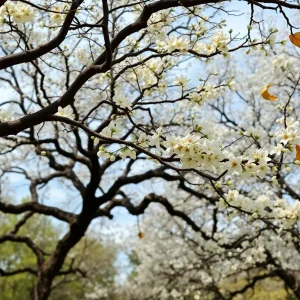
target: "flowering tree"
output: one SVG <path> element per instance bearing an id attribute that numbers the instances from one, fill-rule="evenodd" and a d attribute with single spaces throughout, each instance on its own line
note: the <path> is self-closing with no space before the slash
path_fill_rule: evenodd
<path id="1" fill-rule="evenodd" d="M 218 60 L 211 64 L 212 70 L 222 70 L 219 75 L 236 75 L 235 92 L 225 95 L 221 95 L 200 109 L 211 121 L 201 126 L 201 131 L 204 135 L 205 147 L 212 146 L 211 136 L 222 141 L 221 152 L 228 153 L 222 159 L 226 164 L 227 173 L 216 181 L 196 176 L 192 173 L 185 173 L 185 177 L 177 176 L 177 182 L 171 181 L 164 184 L 164 194 L 158 201 L 164 203 L 168 212 L 160 207 L 152 207 L 140 224 L 146 238 L 139 243 L 131 243 L 138 262 L 134 279 L 128 282 L 130 288 L 126 286 L 130 299 L 250 299 L 253 289 L 260 284 L 265 288 L 272 286 L 265 296 L 275 299 L 300 299 L 299 278 L 299 215 L 299 151 L 299 123 L 296 119 L 299 115 L 299 53 L 292 48 L 273 47 L 267 56 L 262 52 L 252 50 L 239 58 L 238 62 L 233 59 L 225 63 Z M 268 93 L 267 97 L 273 97 L 271 101 L 265 101 L 261 95 L 262 83 L 271 81 L 277 86 L 276 96 Z M 202 164 L 213 173 L 219 164 L 211 159 L 219 149 L 215 148 Z M 193 146 L 186 140 L 180 144 L 176 140 L 174 153 L 182 145 L 184 153 L 192 151 Z M 191 133 L 187 139 L 197 136 Z M 239 65 L 243 65 L 242 72 Z"/>
<path id="2" fill-rule="evenodd" d="M 207 262 L 210 256 L 217 260 L 211 268 L 221 271 L 218 262 L 228 266 L 228 272 L 213 272 L 208 281 L 196 278 L 205 288 L 208 283 L 214 292 L 223 297 L 215 282 L 232 274 L 231 266 L 239 272 L 255 269 L 256 265 L 269 271 L 260 276 L 278 276 L 299 296 L 296 274 L 298 243 L 297 221 L 300 214 L 297 188 L 293 185 L 297 175 L 296 144 L 300 143 L 298 133 L 298 124 L 292 117 L 298 116 L 291 106 L 298 87 L 297 53 L 293 52 L 294 61 L 290 63 L 284 53 L 285 41 L 275 37 L 278 30 L 255 15 L 260 11 L 277 12 L 293 34 L 294 27 L 289 17 L 292 11 L 300 8 L 298 1 L 260 0 L 242 1 L 249 13 L 244 35 L 226 28 L 227 21 L 240 15 L 226 1 L 212 0 L 103 1 L 99 4 L 79 0 L 69 1 L 0 1 L 1 33 L 0 79 L 2 88 L 0 133 L 1 139 L 1 181 L 11 180 L 12 176 L 23 176 L 31 196 L 31 201 L 12 205 L 1 196 L 0 211 L 23 216 L 11 231 L 0 237 L 1 244 L 8 241 L 26 244 L 36 256 L 36 271 L 37 281 L 33 299 L 48 299 L 53 281 L 60 271 L 69 252 L 82 238 L 93 220 L 102 217 L 113 218 L 113 208 L 120 206 L 137 216 L 143 214 L 151 203 L 159 203 L 176 220 L 184 238 L 177 241 L 181 245 L 173 255 L 186 255 L 191 242 L 207 249 L 200 258 Z M 34 213 L 50 216 L 68 225 L 68 229 L 49 256 L 43 252 L 30 237 L 18 234 L 19 230 Z M 251 64 L 243 74 L 233 68 L 239 53 L 251 53 L 256 49 L 265 56 L 251 56 Z M 278 105 L 259 99 L 261 89 L 272 82 L 278 86 Z M 58 190 L 69 197 L 69 205 L 42 194 L 46 187 Z M 266 89 L 262 92 L 265 99 L 276 100 Z M 268 64 L 271 58 L 279 60 L 272 71 Z M 239 88 L 234 92 L 235 77 L 245 79 L 238 83 Z M 166 284 L 167 276 L 156 286 L 161 294 L 160 284 Z M 11 274 L 26 272 L 26 267 Z M 284 259 L 280 260 L 276 254 L 280 251 Z M 297 35 L 292 35 L 293 41 L 297 45 Z M 290 250 L 283 253 L 281 249 L 288 246 Z M 293 176 L 286 175 L 288 171 L 296 172 Z M 176 291 L 182 298 L 181 286 Z M 160 217 L 162 212 L 153 212 Z M 280 116 L 279 123 L 274 122 Z"/>

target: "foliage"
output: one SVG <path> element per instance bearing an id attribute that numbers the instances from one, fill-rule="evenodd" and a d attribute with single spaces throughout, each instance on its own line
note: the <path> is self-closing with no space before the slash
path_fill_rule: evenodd
<path id="1" fill-rule="evenodd" d="M 53 288 L 50 299 L 86 299 L 90 294 L 97 293 L 101 290 L 101 294 L 113 291 L 113 284 L 116 271 L 114 264 L 116 256 L 116 249 L 111 245 L 103 245 L 96 239 L 91 236 L 87 236 L 73 248 L 66 260 L 62 271 L 71 270 L 75 270 L 66 274 L 60 276 L 54 281 Z M 19 232 L 23 236 L 30 237 L 35 244 L 47 255 L 52 251 L 62 233 L 61 228 L 43 216 L 35 215 L 29 219 Z M 29 268 L 35 273 L 37 264 L 35 255 L 26 245 L 13 242 L 6 242 L 1 246 L 0 259 L 0 264 L 1 270 L 5 269 L 5 273 L 11 271 Z M 12 299 L 32 299 L 34 288 L 37 279 L 36 274 L 23 272 L 12 276 L 3 276 L 0 280 L 1 299 L 7 300 Z M 21 219 L 16 216 L 1 214 L 0 219 L 1 235 L 6 233 Z"/>

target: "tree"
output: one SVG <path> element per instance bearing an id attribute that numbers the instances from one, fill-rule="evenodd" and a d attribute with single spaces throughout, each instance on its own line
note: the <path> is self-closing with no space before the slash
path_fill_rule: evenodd
<path id="1" fill-rule="evenodd" d="M 50 299 L 87 299 L 93 295 L 99 295 L 99 290 L 103 294 L 109 294 L 113 289 L 114 278 L 116 271 L 114 265 L 116 249 L 111 246 L 104 246 L 90 235 L 83 239 L 70 252 L 59 275 L 54 282 Z M 25 245 L 19 244 L 12 241 L 3 244 L 1 248 L 0 263 L 0 272 L 1 276 L 0 285 L 0 291 L 4 300 L 17 299 L 31 299 L 36 281 L 36 263 L 34 253 Z M 19 228 L 21 234 L 34 242 L 45 255 L 52 252 L 55 246 L 59 237 L 63 232 L 58 226 L 54 226 L 50 221 L 43 216 L 35 215 L 30 218 L 22 228 Z M 1 214 L 0 222 L 1 224 L 1 234 L 8 232 L 21 219 L 15 216 Z M 18 232 L 15 226 L 14 235 Z"/>
<path id="2" fill-rule="evenodd" d="M 161 197 L 161 203 L 170 199 L 170 207 L 176 207 L 172 212 L 177 218 L 170 217 L 166 211 L 159 207 L 151 207 L 152 211 L 146 215 L 140 225 L 146 237 L 139 243 L 132 245 L 137 263 L 133 279 L 128 281 L 129 299 L 260 299 L 267 297 L 273 299 L 299 299 L 299 290 L 298 285 L 300 272 L 299 265 L 299 165 L 298 156 L 294 142 L 298 144 L 299 91 L 299 53 L 293 48 L 275 48 L 266 55 L 262 52 L 252 51 L 239 58 L 239 65 L 233 60 L 225 65 L 220 61 L 216 61 L 214 67 L 222 70 L 223 74 L 236 75 L 235 93 L 221 98 L 203 108 L 204 114 L 214 116 L 207 125 L 205 134 L 209 136 L 219 134 L 225 144 L 223 148 L 231 148 L 237 156 L 232 158 L 231 167 L 242 169 L 229 177 L 227 173 L 221 181 L 208 184 L 191 174 L 184 176 L 189 185 L 179 193 L 176 185 L 173 181 L 164 185 L 166 197 Z M 264 100 L 259 93 L 263 82 L 274 82 L 277 88 L 278 103 Z M 274 165 L 267 163 L 266 175 L 260 176 L 257 172 L 261 159 L 278 162 Z M 247 170 L 249 159 L 255 169 L 253 177 Z M 232 162 L 240 160 L 242 155 L 242 160 L 235 166 Z M 243 65 L 243 71 L 238 67 Z"/>
<path id="3" fill-rule="evenodd" d="M 297 176 L 296 146 L 299 142 L 298 123 L 289 118 L 295 114 L 289 106 L 299 90 L 297 69 L 276 72 L 276 82 L 280 94 L 278 114 L 271 103 L 258 104 L 259 91 L 270 82 L 270 72 L 264 77 L 260 74 L 255 76 L 256 89 L 251 90 L 248 81 L 239 83 L 243 87 L 234 94 L 234 76 L 240 75 L 232 70 L 234 57 L 257 48 L 265 54 L 284 52 L 283 41 L 276 37 L 278 31 L 256 15 L 261 12 L 276 13 L 293 34 L 291 39 L 297 44 L 291 13 L 300 9 L 299 1 L 261 0 L 240 1 L 250 13 L 244 35 L 226 28 L 226 21 L 238 17 L 238 12 L 227 6 L 230 1 L 208 0 L 106 1 L 94 3 L 82 1 L 21 1 L 1 1 L 1 39 L 0 78 L 3 91 L 0 129 L 1 143 L 1 180 L 22 175 L 30 193 L 30 202 L 12 204 L 1 198 L 0 211 L 6 214 L 22 215 L 11 232 L 2 234 L 0 243 L 12 242 L 25 244 L 35 255 L 37 280 L 33 296 L 35 300 L 49 299 L 52 288 L 63 269 L 69 253 L 82 239 L 93 220 L 102 217 L 112 219 L 114 207 L 122 206 L 135 216 L 143 215 L 150 205 L 157 216 L 178 221 L 181 229 L 191 229 L 184 239 L 178 240 L 183 251 L 188 251 L 190 237 L 196 244 L 204 243 L 214 257 L 217 251 L 229 253 L 248 244 L 264 245 L 263 236 L 271 231 L 281 250 L 288 246 L 288 253 L 297 262 L 298 240 L 299 195 L 293 181 Z M 48 255 L 29 237 L 18 231 L 34 213 L 54 218 L 67 224 L 68 229 Z M 267 247 L 256 247 L 262 269 L 274 266 L 262 276 L 277 276 L 300 298 L 295 265 L 283 263 Z M 242 274 L 248 264 L 239 250 L 237 270 Z M 54 197 L 49 191 L 55 189 L 67 197 L 68 203 Z M 265 73 L 261 56 L 258 61 L 253 58 L 252 64 L 258 62 L 259 73 Z M 226 221 L 226 214 L 238 218 L 238 223 Z M 225 297 L 213 283 L 211 292 Z M 160 204 L 168 213 L 164 216 L 154 203 Z M 230 275 L 215 274 L 212 282 Z M 188 68 L 195 73 L 192 77 L 186 77 Z M 275 100 L 268 93 L 266 88 L 263 97 Z M 279 115 L 283 117 L 279 124 L 273 122 Z M 9 274 L 31 271 L 16 269 Z M 245 115 L 249 103 L 254 110 Z M 244 124 L 238 121 L 237 116 L 246 118 Z M 270 129 L 277 133 L 276 137 L 270 135 Z M 164 225 L 164 219 L 158 219 L 158 224 Z M 294 178 L 285 174 L 291 170 Z M 149 273 L 155 265 L 148 265 Z"/>

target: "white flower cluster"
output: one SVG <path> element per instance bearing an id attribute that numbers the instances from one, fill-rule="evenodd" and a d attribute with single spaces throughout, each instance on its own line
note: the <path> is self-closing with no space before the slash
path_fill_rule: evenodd
<path id="1" fill-rule="evenodd" d="M 166 10 L 167 11 L 162 11 L 158 13 L 152 14 L 148 22 L 148 25 L 147 30 L 149 33 L 154 35 L 156 39 L 162 40 L 165 36 L 166 34 L 165 29 L 164 27 L 168 26 L 172 21 L 171 17 L 170 16 L 170 12 Z"/>
<path id="2" fill-rule="evenodd" d="M 251 137 L 256 140 L 260 139 L 262 134 L 263 134 L 262 130 L 260 130 L 257 128 L 250 126 L 252 127 L 248 127 L 246 131 L 242 134 L 245 136 L 247 136 Z"/>
<path id="3" fill-rule="evenodd" d="M 266 174 L 270 169 L 268 165 L 270 158 L 268 157 L 269 153 L 265 148 L 260 149 L 249 152 L 247 156 L 237 156 L 232 153 L 228 153 L 228 162 L 226 163 L 226 167 L 229 175 L 233 174 L 240 175 L 244 178 L 247 178 L 256 176 L 263 180 Z"/>
<path id="4" fill-rule="evenodd" d="M 179 77 L 178 75 L 174 81 L 174 84 L 177 85 L 184 87 L 186 87 L 190 81 L 191 80 L 187 79 L 187 77 L 181 74 Z"/>
<path id="5" fill-rule="evenodd" d="M 126 41 L 126 51 L 131 51 L 132 49 L 139 50 L 140 45 L 138 41 L 132 37 L 130 36 L 125 39 Z"/>
<path id="6" fill-rule="evenodd" d="M 33 8 L 30 5 L 18 2 L 7 1 L 0 9 L 0 18 L 3 20 L 10 20 L 16 23 L 21 23 L 32 22 L 35 16 L 35 12 Z"/>
<path id="7" fill-rule="evenodd" d="M 163 94 L 167 88 L 167 84 L 165 78 L 161 75 L 163 71 L 172 66 L 172 61 L 166 58 L 164 59 L 152 59 L 141 66 L 135 69 L 135 72 L 132 72 L 131 69 L 126 73 L 128 82 L 135 85 L 138 79 L 139 84 L 139 88 L 145 89 L 144 95 L 145 97 L 150 95 L 154 92 Z M 158 87 L 153 88 L 152 86 L 158 82 Z M 158 77 L 159 75 L 161 80 L 158 81 Z"/>
<path id="8" fill-rule="evenodd" d="M 208 19 L 206 18 L 208 17 L 204 17 L 203 19 L 199 19 L 197 23 L 196 24 L 194 23 L 189 26 L 191 30 L 192 31 L 193 31 L 196 36 L 199 37 L 200 37 L 204 36 L 207 30 L 207 28 L 206 28 L 204 19 Z"/>
<path id="9" fill-rule="evenodd" d="M 116 160 L 116 156 L 111 152 L 106 151 L 106 149 L 102 146 L 101 146 L 98 151 L 97 154 L 98 157 L 101 158 L 108 159 L 112 162 Z M 94 144 L 96 144 L 100 141 L 99 140 L 98 138 L 94 138 Z"/>
<path id="10" fill-rule="evenodd" d="M 183 54 L 186 54 L 190 48 L 190 41 L 186 38 L 173 36 L 166 41 L 157 40 L 156 42 L 157 46 L 157 50 L 160 52 L 166 52 L 171 53 L 175 51 L 175 50 L 179 51 Z"/>
<path id="11" fill-rule="evenodd" d="M 75 56 L 77 61 L 78 61 L 80 65 L 86 65 L 86 66 L 90 64 L 91 62 L 91 57 L 89 53 L 90 52 L 86 50 L 88 49 L 80 48 L 82 49 L 77 49 L 75 52 Z"/>
<path id="12" fill-rule="evenodd" d="M 299 145 L 300 143 L 299 121 L 295 121 L 295 119 L 293 118 L 288 118 L 286 119 L 282 118 L 277 120 L 277 123 L 282 123 L 286 122 L 286 128 L 282 128 L 273 134 L 275 138 L 276 138 L 278 142 L 276 146 L 273 147 L 270 153 L 278 156 L 285 153 L 295 153 L 296 144 L 297 145 Z"/>
<path id="13" fill-rule="evenodd" d="M 109 137 L 116 137 L 121 134 L 122 130 L 122 128 L 120 122 L 116 121 L 112 121 L 114 122 L 110 122 L 110 124 L 101 131 L 101 134 L 106 136 Z M 98 139 L 94 140 L 97 141 L 98 141 Z"/>
<path id="14" fill-rule="evenodd" d="M 180 159 L 183 168 L 202 168 L 214 172 L 218 172 L 227 171 L 227 175 L 239 175 L 243 178 L 257 177 L 263 179 L 271 169 L 268 163 L 272 160 L 269 157 L 269 152 L 264 148 L 253 150 L 249 150 L 245 156 L 241 155 L 235 155 L 223 149 L 223 146 L 221 141 L 213 136 L 211 131 L 206 124 L 197 124 L 194 129 L 195 133 L 188 134 L 183 137 L 182 136 L 170 135 L 162 136 L 162 127 L 158 128 L 151 137 L 143 132 L 138 135 L 136 142 L 140 147 L 147 148 L 150 146 L 155 146 L 157 153 L 161 154 L 164 150 L 167 155 L 175 155 Z M 166 149 L 162 150 L 162 145 Z"/>
<path id="15" fill-rule="evenodd" d="M 136 159 L 136 151 L 126 146 L 118 150 L 110 151 L 106 149 L 102 146 L 100 146 L 97 155 L 100 158 L 108 159 L 112 162 L 116 160 L 117 153 L 124 161 L 126 157 L 130 157 L 132 159 Z M 118 119 L 113 121 L 106 127 L 101 131 L 101 134 L 109 138 L 116 138 L 122 134 L 122 119 Z M 94 141 L 94 145 L 96 146 L 99 144 L 100 140 L 98 137 L 91 137 Z"/>
<path id="16" fill-rule="evenodd" d="M 227 203 L 232 206 L 239 208 L 246 212 L 251 214 L 251 218 L 255 219 L 259 218 L 263 218 L 274 219 L 280 222 L 286 228 L 290 228 L 300 217 L 300 203 L 296 201 L 292 204 L 290 204 L 284 199 L 278 199 L 274 202 L 274 195 L 268 195 L 268 193 L 259 196 L 254 200 L 250 198 L 240 194 L 237 190 L 231 190 L 224 195 L 226 201 L 221 198 L 219 204 L 221 208 L 227 207 Z M 237 210 L 233 210 L 233 214 L 237 214 Z"/>
<path id="17" fill-rule="evenodd" d="M 225 35 L 223 31 L 217 31 L 213 36 L 210 43 L 206 44 L 201 42 L 197 42 L 193 48 L 196 52 L 201 53 L 208 55 L 215 53 L 216 51 L 220 51 L 224 53 L 228 53 L 228 49 L 229 37 Z"/>
<path id="18" fill-rule="evenodd" d="M 227 35 L 225 35 L 223 31 L 219 31 L 213 36 L 212 41 L 212 43 L 219 51 L 226 52 L 228 51 L 228 47 L 227 46 L 229 39 Z"/>
<path id="19" fill-rule="evenodd" d="M 62 108 L 61 106 L 59 107 L 58 108 L 58 112 L 56 114 L 57 116 L 66 117 L 64 118 L 74 119 L 75 117 L 75 115 L 73 113 L 73 108 L 72 110 L 71 106 L 66 106 L 68 107 Z"/>
<path id="20" fill-rule="evenodd" d="M 57 26 L 61 24 L 64 20 L 66 15 L 65 12 L 69 10 L 69 5 L 65 4 L 67 5 L 62 6 L 64 7 L 57 6 L 51 9 L 56 12 L 55 13 L 51 12 L 50 15 L 50 20 L 51 24 L 57 25 Z"/>
<path id="21" fill-rule="evenodd" d="M 276 71 L 281 73 L 284 72 L 290 72 L 291 68 L 293 71 L 293 67 L 294 67 L 296 63 L 295 58 L 291 57 L 288 57 L 284 54 L 279 54 L 275 56 L 275 57 L 272 61 L 272 65 L 274 69 L 275 73 Z"/>
<path id="22" fill-rule="evenodd" d="M 134 160 L 136 159 L 136 151 L 133 151 L 135 150 L 128 148 L 130 147 L 126 147 L 122 149 L 119 152 L 119 154 L 123 161 L 124 160 L 125 160 L 126 157 L 129 157 Z"/>
<path id="23" fill-rule="evenodd" d="M 168 136 L 166 141 L 162 143 L 167 149 L 167 153 L 172 154 L 176 154 L 180 159 L 182 163 L 182 168 L 194 168 L 201 167 L 213 171 L 220 169 L 220 162 L 225 158 L 224 154 L 221 150 L 223 145 L 218 141 L 210 140 L 203 138 L 199 135 L 193 134 L 189 134 L 184 137 Z"/>
<path id="24" fill-rule="evenodd" d="M 284 145 L 288 145 L 287 144 L 292 147 L 296 146 L 295 145 L 300 143 L 300 142 L 299 121 L 293 122 L 293 120 L 287 123 L 287 127 L 280 130 L 273 135 Z"/>
<path id="25" fill-rule="evenodd" d="M 192 105 L 193 106 L 197 105 L 202 106 L 206 100 L 210 100 L 215 99 L 220 95 L 220 89 L 216 86 L 212 84 L 206 83 L 203 87 L 199 87 L 198 86 L 197 91 L 191 92 L 188 97 L 189 97 L 190 100 Z"/>
<path id="26" fill-rule="evenodd" d="M 119 91 L 116 91 L 115 94 L 114 98 L 113 96 L 113 101 L 119 106 L 122 108 L 126 108 L 131 109 L 132 105 L 132 104 L 129 99 L 125 96 L 123 92 Z"/>
<path id="27" fill-rule="evenodd" d="M 236 275 L 239 274 L 239 279 L 243 279 L 243 270 L 248 270 L 252 267 L 257 268 L 257 263 L 267 263 L 267 253 L 269 252 L 283 268 L 295 270 L 295 263 L 299 264 L 298 253 L 294 246 L 292 234 L 280 228 L 276 229 L 264 230 L 257 234 L 256 230 L 262 227 L 255 228 L 261 221 L 256 221 L 252 223 L 240 219 L 234 221 L 235 227 L 225 227 L 214 235 L 214 240 L 203 240 L 195 234 L 188 232 L 189 237 L 198 243 L 193 245 L 184 245 L 185 239 L 168 235 L 168 231 L 174 223 L 163 226 L 161 220 L 165 220 L 160 213 L 158 214 L 144 225 L 148 230 L 149 239 L 138 245 L 137 254 L 141 263 L 137 268 L 138 272 L 137 281 L 144 288 L 139 290 L 148 295 L 154 295 L 153 289 L 160 289 L 160 299 L 185 299 L 188 294 L 188 299 L 207 299 L 207 294 L 194 293 L 195 290 L 201 290 L 205 291 L 205 287 L 209 286 L 214 282 L 224 284 L 223 278 L 227 284 L 231 275 L 236 281 Z M 237 240 L 243 236 L 247 237 L 238 246 L 234 247 L 228 251 L 221 245 L 230 244 L 233 239 Z M 165 289 L 165 282 L 171 275 L 174 280 L 171 289 Z M 239 229 L 239 233 L 236 235 L 234 228 Z M 157 264 L 152 264 L 154 259 Z M 198 286 L 193 286 L 196 281 Z M 266 268 L 272 268 L 271 264 Z M 192 277 L 192 283 L 188 280 Z M 158 223 L 162 227 L 157 227 Z M 146 289 L 150 285 L 151 289 Z"/>
<path id="28" fill-rule="evenodd" d="M 128 147 L 125 147 L 117 151 L 122 160 L 124 160 L 128 157 L 129 157 L 134 160 L 136 159 L 136 151 L 133 150 Z M 97 155 L 100 158 L 108 159 L 113 162 L 114 160 L 115 162 L 116 158 L 115 152 L 111 152 L 106 150 L 102 145 L 98 150 Z M 94 144 L 100 141 L 96 138 L 94 140 Z"/>
<path id="29" fill-rule="evenodd" d="M 6 110 L 0 109 L 0 122 L 7 122 L 12 120 L 14 118 L 11 115 L 9 110 Z"/>

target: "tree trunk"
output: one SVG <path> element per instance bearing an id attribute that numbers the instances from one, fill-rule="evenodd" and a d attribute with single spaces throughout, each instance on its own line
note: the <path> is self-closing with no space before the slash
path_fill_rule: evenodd
<path id="1" fill-rule="evenodd" d="M 88 219 L 82 220 L 75 223 L 71 226 L 70 230 L 57 245 L 56 249 L 51 255 L 48 261 L 47 261 L 41 266 L 38 274 L 38 278 L 37 283 L 34 290 L 34 300 L 47 300 L 50 295 L 52 283 L 54 279 L 58 274 L 63 265 L 68 253 L 80 240 L 84 236 L 85 232 L 89 225 L 92 218 L 89 217 Z"/>
<path id="2" fill-rule="evenodd" d="M 277 270 L 276 273 L 286 284 L 294 293 L 297 298 L 300 299 L 300 288 L 296 279 L 293 274 L 290 274 L 284 270 Z"/>
<path id="3" fill-rule="evenodd" d="M 47 273 L 40 272 L 38 276 L 38 280 L 34 291 L 34 300 L 47 300 L 50 295 L 52 282 L 53 278 L 51 279 L 50 280 L 50 276 L 47 275 Z"/>

